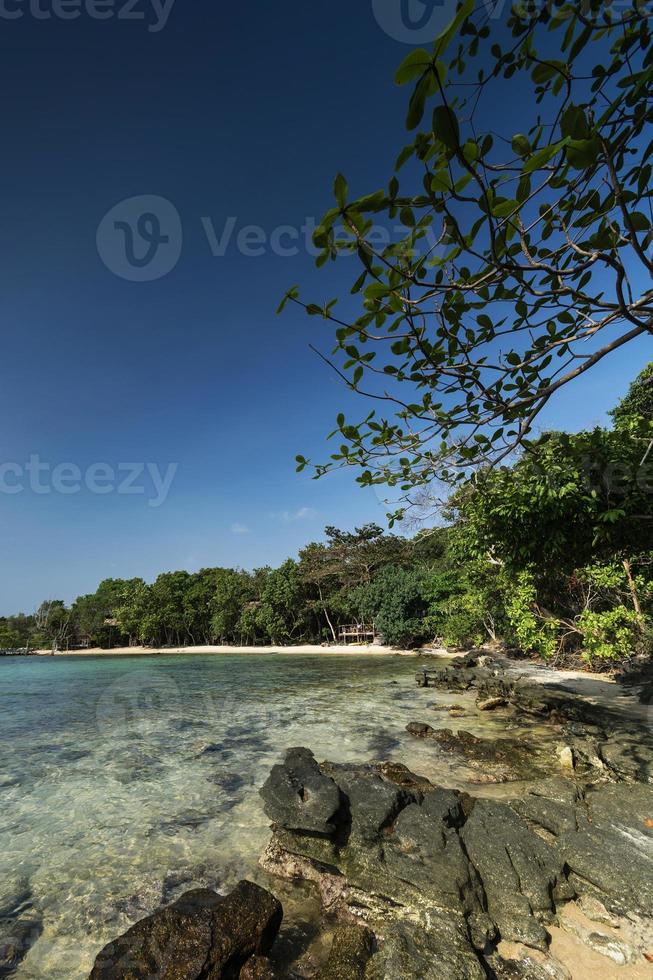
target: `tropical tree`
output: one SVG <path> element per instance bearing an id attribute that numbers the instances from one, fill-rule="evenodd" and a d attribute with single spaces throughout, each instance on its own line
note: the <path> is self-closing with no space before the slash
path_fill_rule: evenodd
<path id="1" fill-rule="evenodd" d="M 653 423 L 653 363 L 649 363 L 632 384 L 627 394 L 611 413 L 615 426 L 621 428 L 629 427 L 637 429 L 641 429 Z"/>
<path id="2" fill-rule="evenodd" d="M 356 198 L 341 174 L 334 180 L 335 205 L 324 217 L 316 233 L 319 266 L 353 252 L 360 264 L 352 292 L 361 305 L 357 317 L 338 312 L 337 300 L 304 302 L 296 286 L 283 298 L 334 324 L 335 351 L 322 355 L 349 388 L 370 400 L 371 413 L 353 423 L 340 414 L 334 435 L 339 444 L 328 462 L 314 465 L 317 477 L 335 466 L 356 466 L 361 485 L 382 484 L 400 488 L 404 508 L 414 503 L 416 490 L 437 479 L 466 481 L 470 469 L 497 464 L 525 444 L 546 405 L 564 388 L 619 350 L 653 331 L 651 180 L 651 111 L 653 61 L 649 6 L 633 0 L 616 5 L 590 0 L 580 3 L 515 4 L 508 16 L 508 31 L 474 0 L 464 0 L 448 28 L 436 39 L 432 49 L 412 50 L 397 72 L 396 83 L 412 87 L 406 125 L 414 135 L 401 152 L 387 188 Z M 400 221 L 399 239 L 379 247 L 379 234 Z M 298 455 L 299 470 L 313 464 Z M 510 103 L 510 113 L 495 109 Z"/>

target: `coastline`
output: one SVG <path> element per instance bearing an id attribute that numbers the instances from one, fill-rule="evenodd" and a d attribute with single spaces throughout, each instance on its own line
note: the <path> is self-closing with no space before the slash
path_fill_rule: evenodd
<path id="1" fill-rule="evenodd" d="M 185 655 L 250 655 L 254 654 L 279 655 L 304 655 L 353 656 L 357 655 L 384 656 L 415 656 L 424 651 L 394 649 L 378 645 L 337 645 L 325 646 L 317 644 L 302 644 L 290 646 L 261 646 L 243 647 L 227 645 L 204 645 L 158 649 L 139 646 L 109 649 L 93 648 L 81 650 L 59 651 L 53 654 L 50 650 L 35 651 L 35 655 L 44 656 L 96 657 L 101 656 L 156 656 Z"/>

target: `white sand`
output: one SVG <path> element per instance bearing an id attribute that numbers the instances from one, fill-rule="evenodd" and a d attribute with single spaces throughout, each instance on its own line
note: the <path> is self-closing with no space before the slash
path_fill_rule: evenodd
<path id="1" fill-rule="evenodd" d="M 415 655 L 415 651 L 393 649 L 378 645 L 334 645 L 305 644 L 292 646 L 259 646 L 241 647 L 225 645 L 205 645 L 174 648 L 156 649 L 138 646 L 108 650 L 99 648 L 56 652 L 55 656 L 157 656 L 210 654 L 214 655 L 257 654 L 289 654 L 308 655 L 312 654 L 331 655 Z M 42 656 L 53 655 L 50 650 L 35 651 Z"/>

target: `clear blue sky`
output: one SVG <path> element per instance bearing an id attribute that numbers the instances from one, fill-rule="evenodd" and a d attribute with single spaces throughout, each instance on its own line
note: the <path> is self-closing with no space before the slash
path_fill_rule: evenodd
<path id="1" fill-rule="evenodd" d="M 386 183 L 403 136 L 404 92 L 393 87 L 393 71 L 410 48 L 381 30 L 369 0 L 286 0 L 282 3 L 177 0 L 164 29 L 153 33 L 143 21 L 35 19 L 25 2 L 23 18 L 0 21 L 3 93 L 3 177 L 0 193 L 2 358 L 0 462 L 23 466 L 33 455 L 49 466 L 71 462 L 84 473 L 93 463 L 180 465 L 165 503 L 151 508 L 147 494 L 0 493 L 0 613 L 32 609 L 45 597 L 73 598 L 109 576 L 154 576 L 163 569 L 278 563 L 329 524 L 345 526 L 383 519 L 386 507 L 345 473 L 317 483 L 293 471 L 296 452 L 322 457 L 335 414 L 352 401 L 307 347 L 327 328 L 292 311 L 279 319 L 274 311 L 284 288 L 300 282 L 324 300 L 338 293 L 336 272 L 316 273 L 311 256 L 245 255 L 232 243 L 222 257 L 213 257 L 201 219 L 210 219 L 218 237 L 230 215 L 237 219 L 236 232 L 253 223 L 270 235 L 279 225 L 301 226 L 307 216 L 319 217 L 330 204 L 332 176 L 343 169 L 356 190 L 366 192 Z M 160 196 L 173 203 L 182 221 L 183 249 L 171 273 L 151 282 L 130 282 L 112 273 L 100 259 L 95 238 L 101 219 L 118 202 L 140 195 Z M 601 421 L 650 353 L 643 348 L 623 354 L 560 398 L 547 421 L 571 429 Z M 149 0 L 140 0 L 140 9 L 153 21 Z M 20 0 L 7 0 L 5 8 L 19 9 Z"/>

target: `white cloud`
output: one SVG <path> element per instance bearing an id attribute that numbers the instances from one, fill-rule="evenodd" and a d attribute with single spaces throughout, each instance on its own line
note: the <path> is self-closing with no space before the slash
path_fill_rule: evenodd
<path id="1" fill-rule="evenodd" d="M 231 525 L 231 531 L 233 534 L 240 535 L 251 533 L 249 528 L 245 525 L 238 522 L 236 522 Z"/>
<path id="2" fill-rule="evenodd" d="M 317 519 L 318 515 L 317 511 L 310 507 L 302 507 L 296 511 L 283 511 L 280 513 L 271 515 L 276 519 L 279 520 L 284 524 Z"/>

